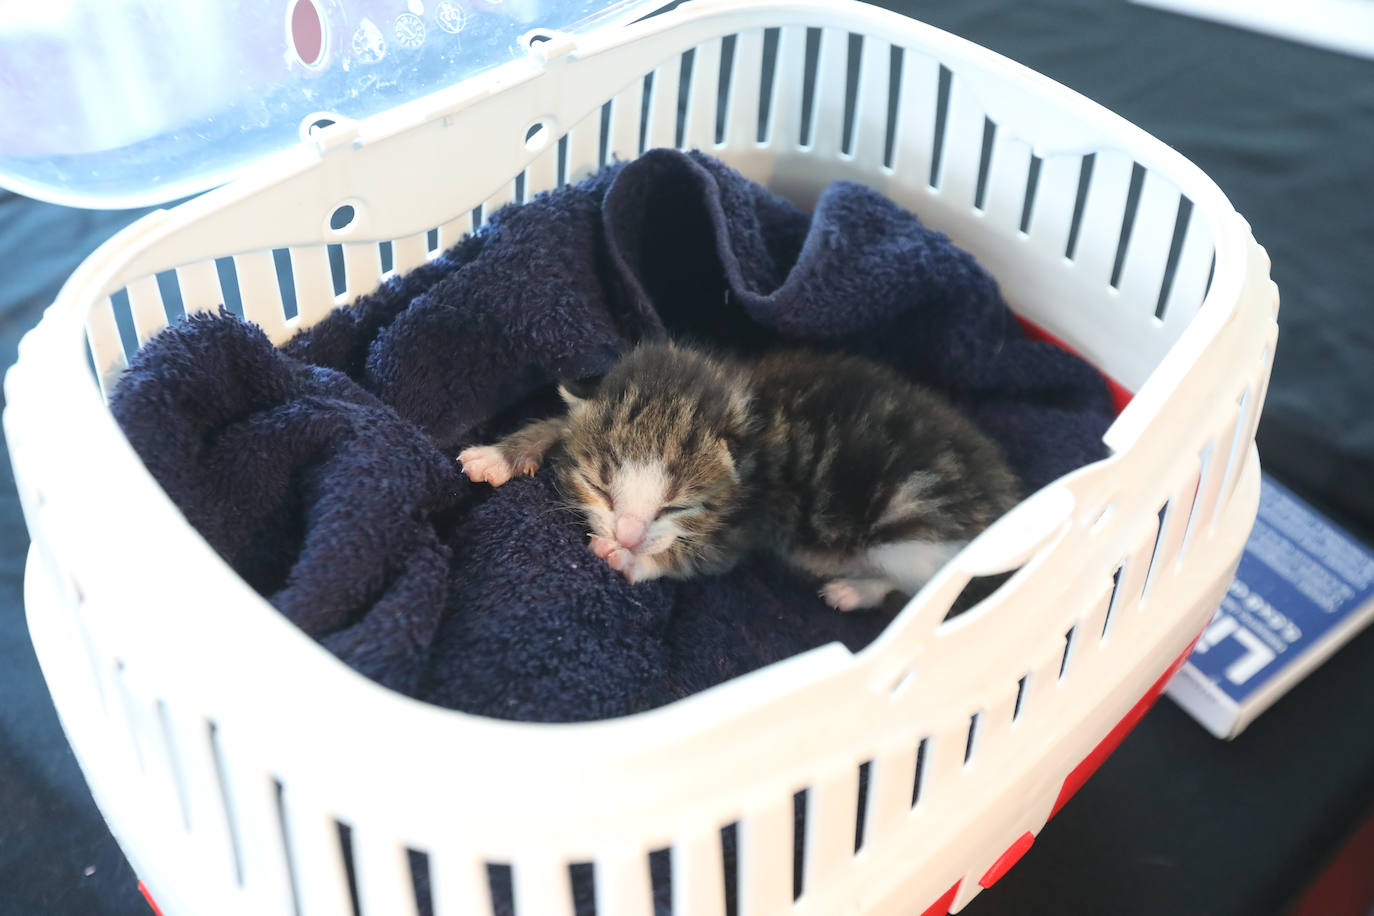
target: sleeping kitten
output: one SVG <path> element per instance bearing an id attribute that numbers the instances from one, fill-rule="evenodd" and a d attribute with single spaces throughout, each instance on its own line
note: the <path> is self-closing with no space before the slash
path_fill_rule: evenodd
<path id="1" fill-rule="evenodd" d="M 555 444 L 565 455 L 554 463 L 560 490 L 588 518 L 592 551 L 631 582 L 726 572 L 751 550 L 771 550 L 827 581 L 820 594 L 831 606 L 844 611 L 879 605 L 893 589 L 912 594 L 964 545 L 1019 500 L 1017 481 L 997 446 L 943 400 L 884 367 L 856 357 L 797 351 L 772 352 L 753 362 L 714 357 L 678 344 L 646 344 L 625 355 L 600 382 L 575 391 L 561 386 L 568 415 L 535 422 L 493 445 L 468 448 L 458 456 L 467 477 L 499 487 L 516 475 L 533 475 Z"/>

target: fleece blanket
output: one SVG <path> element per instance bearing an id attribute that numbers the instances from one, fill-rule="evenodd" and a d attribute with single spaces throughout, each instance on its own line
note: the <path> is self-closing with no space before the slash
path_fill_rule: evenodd
<path id="1" fill-rule="evenodd" d="M 562 722 L 618 716 L 655 707 L 832 640 L 857 651 L 888 624 L 892 611 L 836 614 L 816 597 L 818 583 L 767 556 L 752 557 L 724 577 L 630 585 L 593 556 L 576 514 L 560 510 L 548 468 L 498 489 L 468 483 L 453 460 L 457 451 L 559 409 L 554 382 L 600 375 L 636 341 L 671 336 L 749 352 L 785 344 L 845 350 L 879 360 L 951 398 L 1002 447 L 1029 491 L 1100 456 L 1113 402 L 1101 376 L 1080 358 L 1024 335 L 991 278 L 969 254 L 872 189 L 837 181 L 807 214 L 708 156 L 660 149 L 494 215 L 483 230 L 274 349 L 258 328 L 227 312 L 198 315 L 165 330 L 140 351 L 111 396 L 111 410 L 151 472 L 209 544 L 280 611 L 348 665 L 392 689 L 447 707 L 500 718 Z"/>

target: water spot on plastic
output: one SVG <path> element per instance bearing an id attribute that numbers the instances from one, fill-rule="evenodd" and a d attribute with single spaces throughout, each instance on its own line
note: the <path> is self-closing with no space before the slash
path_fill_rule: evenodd
<path id="1" fill-rule="evenodd" d="M 461 32 L 467 23 L 467 15 L 462 6 L 449 0 L 444 0 L 436 7 L 436 18 L 441 29 L 447 33 L 454 34 Z"/>
<path id="2" fill-rule="evenodd" d="M 394 23 L 393 29 L 397 43 L 402 47 L 408 49 L 417 49 L 424 43 L 426 36 L 426 27 L 420 17 L 410 12 L 404 12 L 397 16 Z"/>
<path id="3" fill-rule="evenodd" d="M 369 18 L 363 18 L 360 22 L 352 37 L 351 46 L 355 58 L 361 62 L 371 64 L 379 62 L 385 57 L 387 51 L 385 38 L 379 28 Z"/>

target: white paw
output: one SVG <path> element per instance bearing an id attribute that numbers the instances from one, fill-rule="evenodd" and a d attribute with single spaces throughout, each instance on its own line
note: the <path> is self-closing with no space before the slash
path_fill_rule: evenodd
<path id="1" fill-rule="evenodd" d="M 516 471 L 496 447 L 490 446 L 479 446 L 464 450 L 457 458 L 465 475 L 474 482 L 485 482 L 497 488 L 509 481 Z"/>
<path id="2" fill-rule="evenodd" d="M 636 556 L 630 551 L 618 546 L 613 546 L 605 559 L 610 568 L 620 573 L 628 579 L 632 579 L 633 574 L 636 564 Z"/>
<path id="3" fill-rule="evenodd" d="M 593 552 L 604 560 L 611 569 L 617 572 L 630 583 L 634 584 L 658 578 L 663 572 L 658 563 L 653 557 L 638 555 L 607 538 L 593 537 L 591 544 Z"/>
<path id="4" fill-rule="evenodd" d="M 870 580 L 855 580 L 837 579 L 824 584 L 819 593 L 829 606 L 843 612 L 878 606 L 889 589 L 886 583 L 881 583 Z"/>

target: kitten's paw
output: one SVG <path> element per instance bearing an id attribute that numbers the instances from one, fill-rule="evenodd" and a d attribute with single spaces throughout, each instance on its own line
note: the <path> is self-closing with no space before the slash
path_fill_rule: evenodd
<path id="1" fill-rule="evenodd" d="M 597 557 L 604 560 L 608 559 L 612 552 L 618 549 L 618 546 L 614 540 L 607 538 L 596 536 L 591 537 L 590 545 L 593 552 Z"/>
<path id="2" fill-rule="evenodd" d="M 632 581 L 637 559 L 633 552 L 613 543 L 610 550 L 604 558 L 611 569 L 619 573 L 626 578 Z"/>
<path id="3" fill-rule="evenodd" d="M 652 557 L 638 555 L 610 541 L 609 550 L 604 558 L 611 569 L 621 574 L 629 583 L 633 584 L 657 578 L 662 575 L 662 570 Z M 596 553 L 599 546 L 594 539 L 593 549 Z"/>
<path id="4" fill-rule="evenodd" d="M 519 476 L 533 476 L 541 465 L 541 460 L 537 455 L 527 454 L 518 455 L 512 465 L 513 474 Z"/>
<path id="5" fill-rule="evenodd" d="M 820 591 L 821 596 L 829 606 L 843 612 L 879 606 L 890 589 L 888 583 L 877 580 L 853 579 L 837 579 L 824 584 Z"/>
<path id="6" fill-rule="evenodd" d="M 495 446 L 479 446 L 464 450 L 458 457 L 463 473 L 474 482 L 485 482 L 494 487 L 499 487 L 509 481 L 516 469 Z"/>

